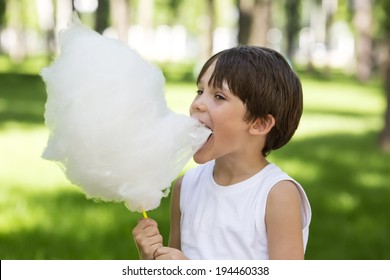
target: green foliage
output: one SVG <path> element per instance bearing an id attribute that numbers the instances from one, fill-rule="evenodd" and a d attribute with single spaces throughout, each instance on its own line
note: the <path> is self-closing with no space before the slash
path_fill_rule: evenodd
<path id="1" fill-rule="evenodd" d="M 47 56 L 38 56 L 30 57 L 26 58 L 23 62 L 19 63 L 15 63 L 11 61 L 9 57 L 2 55 L 0 55 L 0 73 L 8 73 L 8 72 L 24 74 L 31 74 L 36 75 L 42 68 L 43 67 L 47 65 L 51 62 L 51 57 Z"/>
<path id="2" fill-rule="evenodd" d="M 199 25 L 200 23 L 199 18 L 203 13 L 204 6 L 204 1 L 178 0 L 154 0 L 154 18 L 153 22 L 155 26 L 160 25 L 172 25 L 178 24 L 182 25 L 186 27 L 190 33 L 199 33 Z M 136 0 L 134 4 L 135 9 L 139 9 L 140 2 L 141 0 Z"/>
<path id="3" fill-rule="evenodd" d="M 156 24 L 167 24 L 172 25 L 177 24 L 177 20 L 179 13 L 180 5 L 181 5 L 183 1 L 179 0 L 156 0 L 154 4 L 155 6 L 155 10 L 158 11 L 155 15 L 156 19 Z"/>
<path id="4" fill-rule="evenodd" d="M 0 0 L 0 25 L 1 27 L 4 23 L 4 18 L 6 10 L 6 1 L 4 0 Z"/>
<path id="5" fill-rule="evenodd" d="M 380 1 L 376 1 L 375 11 L 378 19 L 380 20 L 376 21 L 380 23 L 378 25 L 378 29 L 379 35 L 380 35 L 384 36 L 390 40 L 390 18 L 389 14 L 390 8 L 390 0 L 378 0 Z"/>
<path id="6" fill-rule="evenodd" d="M 195 78 L 195 63 L 188 61 L 189 62 L 173 63 L 159 63 L 159 67 L 163 72 L 164 76 L 168 82 L 194 82 Z"/>
<path id="7" fill-rule="evenodd" d="M 12 26 L 23 26 L 27 29 L 38 29 L 38 16 L 36 12 L 36 5 L 35 1 L 25 0 L 7 0 L 5 4 L 6 9 L 5 12 L 6 22 Z"/>
<path id="8" fill-rule="evenodd" d="M 279 150 L 271 153 L 270 160 L 278 164 L 303 185 L 311 202 L 313 215 L 306 257 L 310 259 L 390 259 L 389 238 L 390 226 L 388 204 L 390 197 L 390 155 L 383 154 L 377 149 L 376 137 L 382 126 L 382 114 L 386 105 L 377 82 L 362 85 L 349 78 L 319 79 L 302 75 L 305 98 L 305 110 L 300 126 L 291 143 Z M 39 157 L 46 143 L 48 133 L 43 124 L 43 114 L 45 98 L 44 86 L 39 76 L 20 74 L 0 74 L 0 201 L 0 259 L 136 259 L 138 255 L 130 232 L 142 214 L 130 213 L 123 204 L 101 203 L 87 200 L 79 188 L 70 184 L 56 165 Z M 169 83 L 166 88 L 168 105 L 176 112 L 186 113 L 195 93 L 195 83 Z M 169 198 L 163 200 L 159 208 L 148 213 L 150 217 L 158 221 L 166 245 L 169 232 Z M 195 165 L 191 161 L 186 168 Z"/>

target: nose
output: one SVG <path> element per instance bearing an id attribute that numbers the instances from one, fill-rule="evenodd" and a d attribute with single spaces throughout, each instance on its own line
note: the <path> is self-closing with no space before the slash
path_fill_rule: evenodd
<path id="1" fill-rule="evenodd" d="M 192 114 L 198 112 L 203 112 L 207 110 L 207 105 L 205 101 L 205 95 L 203 94 L 199 95 L 197 95 L 193 101 L 190 107 L 190 113 Z"/>

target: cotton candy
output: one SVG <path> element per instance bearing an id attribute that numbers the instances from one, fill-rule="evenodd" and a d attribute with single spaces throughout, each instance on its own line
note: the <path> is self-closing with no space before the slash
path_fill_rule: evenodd
<path id="1" fill-rule="evenodd" d="M 124 202 L 129 210 L 139 212 L 158 208 L 162 198 L 168 194 L 170 185 L 193 155 L 206 141 L 211 132 L 197 120 L 185 115 L 176 114 L 168 108 L 164 96 L 164 78 L 162 72 L 154 65 L 146 61 L 132 49 L 117 40 L 104 37 L 81 24 L 75 17 L 68 28 L 59 34 L 60 54 L 50 66 L 42 70 L 41 75 L 46 84 L 47 100 L 45 107 L 45 123 L 50 131 L 48 142 L 42 156 L 46 159 L 57 162 L 62 168 L 67 177 L 72 183 L 81 187 L 88 197 L 106 201 Z"/>

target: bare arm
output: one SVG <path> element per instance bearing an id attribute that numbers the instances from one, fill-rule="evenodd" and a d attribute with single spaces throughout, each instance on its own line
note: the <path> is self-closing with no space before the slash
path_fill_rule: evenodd
<path id="1" fill-rule="evenodd" d="M 181 176 L 175 183 L 173 190 L 171 201 L 171 223 L 170 232 L 169 247 L 161 247 L 157 249 L 154 255 L 156 260 L 178 260 L 189 259 L 181 252 L 180 225 L 180 220 L 181 216 L 180 207 L 180 196 L 182 180 Z"/>
<path id="2" fill-rule="evenodd" d="M 181 176 L 175 183 L 173 189 L 171 203 L 171 217 L 170 232 L 169 247 L 175 248 L 179 250 L 181 249 L 180 230 L 180 220 L 181 216 L 180 209 L 180 196 L 182 180 Z"/>
<path id="3" fill-rule="evenodd" d="M 302 232 L 301 201 L 299 191 L 294 183 L 290 181 L 281 181 L 272 188 L 269 194 L 267 202 L 265 219 L 267 231 L 269 258 L 272 259 L 304 259 L 304 246 Z"/>

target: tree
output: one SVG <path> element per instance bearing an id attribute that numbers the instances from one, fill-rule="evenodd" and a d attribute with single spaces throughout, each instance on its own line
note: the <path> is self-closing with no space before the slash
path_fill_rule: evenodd
<path id="1" fill-rule="evenodd" d="M 204 18 L 204 23 L 202 27 L 201 43 L 202 49 L 201 57 L 202 61 L 206 60 L 212 55 L 213 51 L 213 38 L 215 26 L 215 1 L 213 0 L 206 0 L 206 15 Z"/>
<path id="2" fill-rule="evenodd" d="M 291 59 L 293 56 L 294 47 L 297 36 L 301 27 L 300 24 L 300 18 L 301 0 L 285 0 L 285 7 L 286 21 L 286 25 L 285 30 L 286 28 L 287 46 L 287 56 Z"/>
<path id="3" fill-rule="evenodd" d="M 21 62 L 26 57 L 27 51 L 26 39 L 24 35 L 25 23 L 23 15 L 24 9 L 23 2 L 14 0 L 12 1 L 7 1 L 6 6 L 7 20 L 7 24 L 8 28 L 12 30 L 15 36 L 10 40 L 10 47 L 9 54 L 11 59 L 15 62 Z"/>
<path id="4" fill-rule="evenodd" d="M 384 77 L 385 81 L 384 89 L 386 96 L 386 104 L 387 104 L 384 118 L 385 124 L 380 137 L 380 145 L 383 151 L 390 152 L 390 42 L 388 46 L 387 56 L 388 56 L 385 68 L 385 73 Z M 390 37 L 387 39 L 390 40 Z"/>
<path id="5" fill-rule="evenodd" d="M 354 24 L 356 28 L 357 33 L 356 38 L 356 44 L 357 66 L 356 72 L 357 78 L 361 81 L 366 81 L 370 78 L 372 70 L 372 52 L 373 48 L 372 37 L 372 5 L 371 0 L 355 0 L 353 1 L 355 13 L 354 18 Z"/>
<path id="6" fill-rule="evenodd" d="M 103 32 L 109 25 L 109 0 L 101 0 L 98 2 L 98 6 L 96 11 L 95 24 L 95 30 L 100 33 L 104 33 Z"/>
<path id="7" fill-rule="evenodd" d="M 336 0 L 322 0 L 322 7 L 325 19 L 325 44 L 328 51 L 332 50 L 331 49 L 331 28 L 334 22 L 334 17 L 336 12 L 338 8 L 338 1 Z"/>
<path id="8" fill-rule="evenodd" d="M 387 105 L 384 118 L 384 122 L 385 124 L 380 136 L 380 145 L 382 149 L 387 152 L 390 152 L 390 18 L 388 12 L 390 9 L 390 0 L 382 0 L 380 3 L 383 9 L 385 15 L 382 20 L 383 34 L 385 44 L 387 48 L 387 58 L 384 64 L 384 90 L 386 97 Z"/>
<path id="9" fill-rule="evenodd" d="M 119 40 L 120 40 L 126 43 L 128 42 L 128 38 L 129 16 L 129 1 L 127 0 L 110 0 L 110 6 L 111 20 L 112 24 L 117 31 Z"/>
<path id="10" fill-rule="evenodd" d="M 4 18 L 5 20 L 6 5 L 6 1 L 4 0 L 0 0 L 0 32 L 2 28 L 5 24 L 5 22 Z M 0 55 L 3 52 L 1 44 L 0 45 Z"/>
<path id="11" fill-rule="evenodd" d="M 6 8 L 6 0 L 0 0 L 0 28 L 4 23 L 4 19 Z"/>
<path id="12" fill-rule="evenodd" d="M 238 42 L 241 44 L 245 44 L 263 46 L 267 46 L 267 33 L 270 28 L 271 20 L 271 11 L 272 5 L 270 0 L 238 0 L 237 4 L 239 12 L 239 25 Z"/>
<path id="13" fill-rule="evenodd" d="M 45 41 L 46 49 L 45 51 L 48 62 L 52 61 L 53 56 L 56 50 L 56 45 L 55 22 L 55 3 L 51 0 L 42 0 L 35 2 L 38 19 L 38 23 L 39 29 L 42 33 L 43 38 Z"/>

